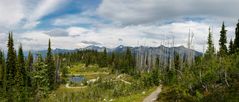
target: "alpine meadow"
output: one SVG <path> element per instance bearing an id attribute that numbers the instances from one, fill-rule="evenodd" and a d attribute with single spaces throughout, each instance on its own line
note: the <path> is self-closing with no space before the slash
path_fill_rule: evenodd
<path id="1" fill-rule="evenodd" d="M 239 11 L 239 1 L 235 0 L 173 0 L 169 1 L 161 0 L 1 0 L 0 6 L 0 102 L 239 102 Z"/>

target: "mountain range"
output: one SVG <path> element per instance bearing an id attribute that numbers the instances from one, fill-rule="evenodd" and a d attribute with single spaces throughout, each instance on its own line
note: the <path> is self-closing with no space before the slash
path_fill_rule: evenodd
<path id="1" fill-rule="evenodd" d="M 175 47 L 167 47 L 162 45 L 157 47 L 151 47 L 143 46 L 133 47 L 121 45 L 114 48 L 110 48 L 102 47 L 94 45 L 91 45 L 84 48 L 80 48 L 72 50 L 66 49 L 61 49 L 57 48 L 52 50 L 53 53 L 56 54 L 60 53 L 73 52 L 81 50 L 94 50 L 99 52 L 103 52 L 105 48 L 108 53 L 115 52 L 120 53 L 124 52 L 129 48 L 131 49 L 132 53 L 136 53 L 141 54 L 150 53 L 150 55 L 157 56 L 169 56 L 174 54 L 175 52 L 179 54 L 180 55 L 184 56 L 188 56 L 189 52 L 192 53 L 193 53 L 194 56 L 200 56 L 203 54 L 200 52 L 195 50 L 189 49 L 183 46 Z M 46 56 L 47 50 L 42 50 L 40 51 L 33 51 L 34 56 L 35 55 L 39 53 L 42 54 L 43 57 Z M 27 55 L 27 53 L 24 54 Z"/>

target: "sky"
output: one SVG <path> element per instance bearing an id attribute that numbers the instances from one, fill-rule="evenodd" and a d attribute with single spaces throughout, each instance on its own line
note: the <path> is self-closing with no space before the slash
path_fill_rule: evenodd
<path id="1" fill-rule="evenodd" d="M 238 22 L 239 14 L 238 0 L 0 0 L 0 48 L 6 50 L 7 39 L 9 32 L 13 32 L 16 49 L 21 42 L 24 50 L 42 50 L 47 48 L 48 39 L 51 39 L 53 48 L 74 49 L 79 48 L 83 48 L 90 45 L 103 46 L 113 48 L 120 45 L 133 46 L 151 46 L 155 47 L 163 44 L 170 47 L 175 46 L 187 46 L 189 30 L 194 35 L 192 41 L 192 48 L 199 51 L 203 52 L 206 48 L 208 32 L 208 28 L 211 27 L 215 46 L 218 48 L 218 43 L 222 22 L 224 21 L 226 26 L 228 43 L 230 39 L 234 39 L 235 27 Z"/>

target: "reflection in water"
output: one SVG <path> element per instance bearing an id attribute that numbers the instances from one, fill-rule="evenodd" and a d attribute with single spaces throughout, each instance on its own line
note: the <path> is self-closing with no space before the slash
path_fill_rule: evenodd
<path id="1" fill-rule="evenodd" d="M 69 80 L 71 82 L 79 83 L 80 82 L 86 79 L 82 76 L 73 76 L 75 77 L 70 77 Z"/>

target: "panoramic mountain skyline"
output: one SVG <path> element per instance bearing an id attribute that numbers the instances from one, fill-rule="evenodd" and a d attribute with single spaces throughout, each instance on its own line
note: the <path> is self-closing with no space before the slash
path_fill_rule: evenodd
<path id="1" fill-rule="evenodd" d="M 189 30 L 194 33 L 193 45 L 195 50 L 203 52 L 203 46 L 206 50 L 206 44 L 208 33 L 208 28 L 211 27 L 213 32 L 213 37 L 216 48 L 218 48 L 218 42 L 222 23 L 224 20 L 226 27 L 228 40 L 234 37 L 235 28 L 238 21 L 238 11 L 234 11 L 239 8 L 236 4 L 239 2 L 235 0 L 210 0 L 212 1 L 204 0 L 197 1 L 183 0 L 175 0 L 171 1 L 159 0 L 36 0 L 38 1 L 32 0 L 29 3 L 29 0 L 5 0 L 0 3 L 0 11 L 2 15 L 0 18 L 0 48 L 1 48 L 6 50 L 6 43 L 9 30 L 13 32 L 16 46 L 17 48 L 21 42 L 25 50 L 41 50 L 47 48 L 47 42 L 49 38 L 52 40 L 52 48 L 63 48 L 68 49 L 83 48 L 90 45 L 104 46 L 111 48 L 121 45 L 132 46 L 138 46 L 142 45 L 147 46 L 158 46 L 163 45 L 168 46 L 172 46 L 172 40 L 174 40 L 176 46 L 187 46 L 187 43 Z"/>

